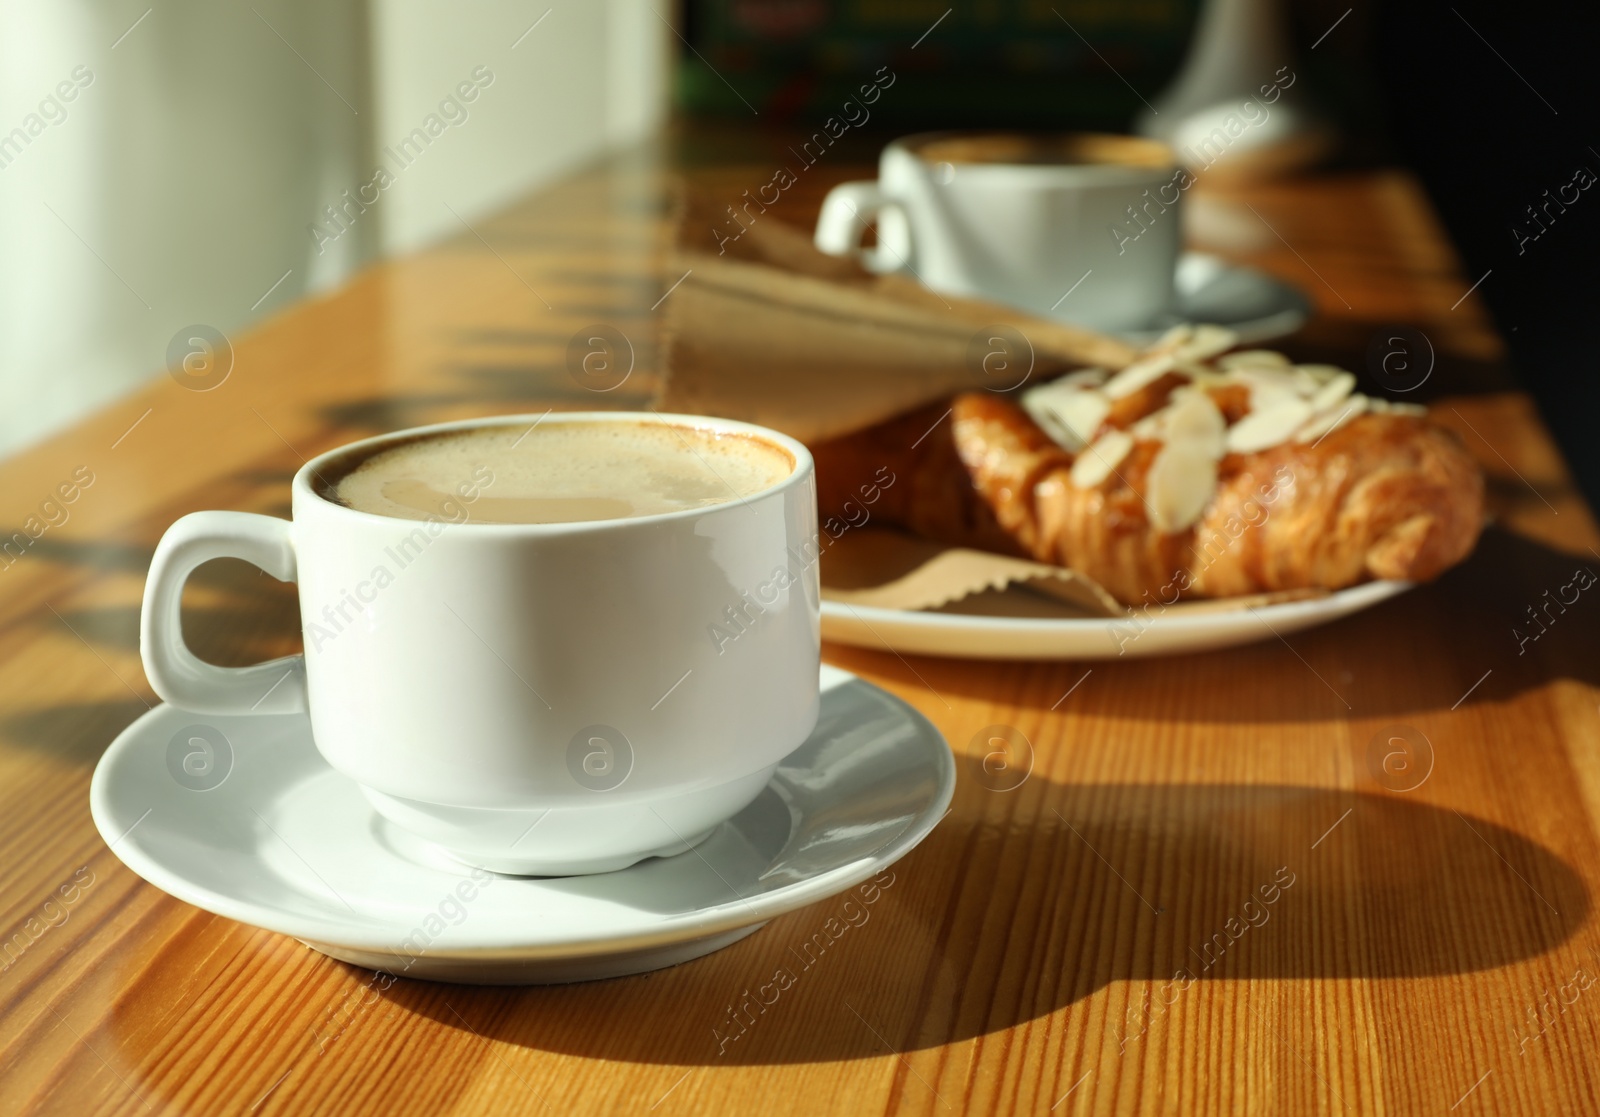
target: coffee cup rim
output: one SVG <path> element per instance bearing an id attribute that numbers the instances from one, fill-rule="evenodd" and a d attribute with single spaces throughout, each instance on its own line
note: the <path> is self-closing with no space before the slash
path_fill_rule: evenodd
<path id="1" fill-rule="evenodd" d="M 427 523 L 428 519 L 413 520 L 374 513 L 339 504 L 319 493 L 315 482 L 321 470 L 348 455 L 361 453 L 420 437 L 461 430 L 582 422 L 639 422 L 742 435 L 770 443 L 789 454 L 793 461 L 791 472 L 776 483 L 753 494 L 717 504 L 638 516 L 550 523 L 501 523 L 436 520 L 454 531 L 541 536 L 607 531 L 695 518 L 773 496 L 808 482 L 815 465 L 811 454 L 801 441 L 770 428 L 737 420 L 701 415 L 651 411 L 548 411 L 542 415 L 524 414 L 485 416 L 408 428 L 346 443 L 313 457 L 296 472 L 291 485 L 293 498 L 307 497 L 322 509 L 377 524 Z"/>
<path id="2" fill-rule="evenodd" d="M 922 132 L 899 137 L 887 144 L 885 150 L 896 148 L 929 169 L 947 161 L 927 158 L 922 149 L 933 142 L 974 137 L 1019 137 L 1044 140 L 1073 140 L 1140 150 L 1152 156 L 1162 155 L 1147 162 L 1104 160 L 1089 160 L 1075 163 L 1049 162 L 984 161 L 952 164 L 959 172 L 967 175 L 1004 173 L 1042 176 L 1068 174 L 1073 176 L 1119 174 L 1138 179 L 1169 174 L 1179 169 L 1180 165 L 1175 151 L 1162 141 L 1140 136 L 1088 131 L 1031 132 L 1003 129 L 954 129 Z"/>

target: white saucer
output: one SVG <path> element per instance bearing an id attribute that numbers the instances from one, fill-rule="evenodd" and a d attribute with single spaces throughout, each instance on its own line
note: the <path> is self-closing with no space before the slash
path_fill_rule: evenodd
<path id="1" fill-rule="evenodd" d="M 822 601 L 822 632 L 824 639 L 871 649 L 887 648 L 900 653 L 988 659 L 1097 659 L 1134 658 L 1219 649 L 1281 636 L 1336 620 L 1411 589 L 1411 583 L 1381 581 L 1362 584 L 1322 597 L 1230 611 L 1188 611 L 1177 605 L 1169 613 L 1118 619 L 1070 616 L 1065 608 L 1028 591 L 983 594 L 956 604 L 960 612 L 896 610 Z"/>
<path id="2" fill-rule="evenodd" d="M 399 975 L 464 983 L 557 983 L 625 975 L 672 965 L 712 952 L 757 930 L 767 920 L 853 887 L 904 856 L 944 817 L 955 787 L 954 759 L 936 728 L 906 704 L 843 670 L 823 666 L 821 716 L 813 736 L 785 759 L 758 798 L 689 852 L 602 875 L 536 879 L 466 869 L 377 816 L 354 783 L 330 769 L 315 750 L 304 715 L 210 716 L 159 705 L 118 735 L 93 774 L 90 805 L 97 828 L 117 856 L 151 884 L 207 911 L 294 937 L 337 959 Z M 196 724 L 221 734 L 228 748 L 215 748 L 217 786 L 195 791 L 181 764 Z"/>
<path id="3" fill-rule="evenodd" d="M 1206 253 L 1186 252 L 1180 257 L 1175 274 L 1177 309 L 1168 319 L 1142 330 L 1126 331 L 1122 336 L 1141 345 L 1155 340 L 1171 326 L 1181 323 L 1208 323 L 1226 327 L 1238 336 L 1240 345 L 1253 345 L 1294 332 L 1310 317 L 1311 303 L 1297 288 L 1259 270 Z"/>

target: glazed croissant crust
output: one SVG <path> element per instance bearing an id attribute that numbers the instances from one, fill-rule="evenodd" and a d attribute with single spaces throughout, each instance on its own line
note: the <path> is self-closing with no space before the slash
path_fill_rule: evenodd
<path id="1" fill-rule="evenodd" d="M 1415 414 L 1367 410 L 1331 428 L 1316 439 L 1286 439 L 1260 450 L 1219 452 L 1199 516 L 1173 531 L 1167 510 L 1151 503 L 1153 490 L 1174 487 L 1172 478 L 1152 484 L 1163 442 L 1128 433 L 1144 417 L 1167 405 L 1178 383 L 1171 377 L 1117 400 L 1097 430 L 1124 433 L 1131 443 L 1110 469 L 1072 470 L 1102 442 L 1068 451 L 1019 405 L 990 393 L 970 393 L 852 435 L 814 446 L 821 511 L 836 513 L 864 478 L 885 467 L 906 480 L 884 490 L 873 519 L 949 544 L 1011 553 L 1071 568 L 1093 579 L 1126 604 L 1309 588 L 1340 589 L 1369 579 L 1430 580 L 1471 552 L 1483 523 L 1483 477 L 1456 435 Z M 1235 423 L 1249 414 L 1249 403 L 1224 385 L 1207 388 L 1219 410 Z"/>

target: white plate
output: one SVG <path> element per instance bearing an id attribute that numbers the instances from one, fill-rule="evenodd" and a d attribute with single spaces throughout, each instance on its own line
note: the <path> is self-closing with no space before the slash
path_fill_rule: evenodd
<path id="1" fill-rule="evenodd" d="M 825 639 L 872 649 L 888 649 L 901 653 L 988 659 L 1086 659 L 1131 658 L 1219 649 L 1284 635 L 1339 619 L 1404 592 L 1412 583 L 1380 581 L 1360 585 L 1323 597 L 1226 612 L 1203 611 L 1186 615 L 1180 610 L 1117 619 L 1007 615 L 895 610 L 822 602 L 822 632 Z M 1007 601 L 1037 601 L 1040 612 L 1050 605 L 1024 591 L 1002 595 L 987 595 L 965 607 L 980 608 Z"/>
<path id="2" fill-rule="evenodd" d="M 1206 253 L 1186 252 L 1180 257 L 1175 274 L 1177 307 L 1170 319 L 1144 330 L 1124 332 L 1123 337 L 1141 344 L 1156 340 L 1168 327 L 1181 323 L 1208 323 L 1226 327 L 1238 336 L 1240 345 L 1254 345 L 1295 332 L 1310 316 L 1311 306 L 1307 299 L 1297 288 L 1259 270 Z"/>
<path id="3" fill-rule="evenodd" d="M 594 876 L 535 879 L 469 871 L 376 816 L 353 782 L 330 769 L 315 750 L 304 715 L 206 717 L 162 705 L 142 716 L 113 742 L 94 772 L 90 802 L 96 826 L 115 854 L 146 881 L 207 911 L 294 937 L 335 958 L 398 975 L 467 983 L 553 983 L 625 975 L 683 962 L 739 940 L 772 918 L 851 888 L 904 856 L 944 817 L 954 789 L 954 759 L 939 732 L 908 705 L 846 672 L 823 666 L 821 718 L 811 738 L 783 761 L 769 785 L 752 804 L 688 853 Z M 183 775 L 182 763 L 195 725 L 218 731 L 225 741 L 208 780 Z M 220 777 L 220 782 L 204 792 L 186 786 Z"/>

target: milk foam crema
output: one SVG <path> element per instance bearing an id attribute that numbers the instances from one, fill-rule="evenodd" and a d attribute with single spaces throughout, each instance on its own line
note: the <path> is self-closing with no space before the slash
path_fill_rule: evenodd
<path id="1" fill-rule="evenodd" d="M 383 448 L 347 463 L 343 474 L 327 479 L 321 494 L 337 503 L 365 512 L 402 519 L 511 524 L 565 523 L 638 517 L 716 505 L 752 496 L 788 477 L 796 465 L 788 450 L 755 437 L 663 423 L 622 420 L 535 423 L 529 427 L 495 425 L 429 434 Z"/>

